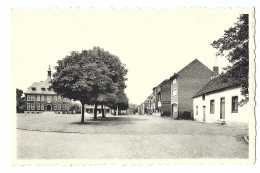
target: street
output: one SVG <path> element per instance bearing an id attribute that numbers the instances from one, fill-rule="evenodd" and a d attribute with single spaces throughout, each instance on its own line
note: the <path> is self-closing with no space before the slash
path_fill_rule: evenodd
<path id="1" fill-rule="evenodd" d="M 98 120 L 93 120 L 93 116 L 85 113 L 85 124 L 80 123 L 81 114 L 57 114 L 53 115 L 47 114 L 17 114 L 17 159 L 170 159 L 193 158 L 212 158 L 216 159 L 223 158 L 227 159 L 232 158 L 248 158 L 248 144 L 244 141 L 243 136 L 248 134 L 248 129 L 244 127 L 232 127 L 201 123 L 187 120 L 175 120 L 168 118 L 164 118 L 153 116 L 126 115 L 122 116 L 115 116 L 109 115 L 105 118 L 101 118 L 99 113 Z"/>

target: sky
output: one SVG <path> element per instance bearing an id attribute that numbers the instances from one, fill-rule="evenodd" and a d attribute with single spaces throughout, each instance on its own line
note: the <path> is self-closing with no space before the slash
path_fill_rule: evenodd
<path id="1" fill-rule="evenodd" d="M 126 64 L 127 70 L 128 68 L 126 93 L 130 103 L 139 104 L 145 100 L 152 92 L 152 88 L 156 86 L 169 77 L 180 70 L 196 58 L 211 69 L 216 65 L 222 68 L 228 64 L 224 57 L 215 57 L 217 50 L 210 45 L 213 41 L 218 39 L 223 35 L 224 31 L 234 25 L 241 11 L 226 9 L 173 9 L 171 10 L 161 9 L 89 9 L 67 8 L 69 9 L 13 9 L 11 15 L 11 34 L 12 78 L 16 88 L 20 88 L 25 92 L 33 82 L 42 81 L 47 78 L 47 69 L 50 64 L 52 71 L 59 61 L 72 51 L 79 51 L 92 48 L 98 46 L 119 57 L 122 63 Z"/>

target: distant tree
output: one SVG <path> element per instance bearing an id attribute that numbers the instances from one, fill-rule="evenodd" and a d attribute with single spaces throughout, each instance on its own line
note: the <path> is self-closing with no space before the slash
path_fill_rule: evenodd
<path id="1" fill-rule="evenodd" d="M 25 100 L 23 96 L 22 98 L 23 93 L 24 92 L 20 89 L 16 88 L 16 112 L 19 113 L 23 113 L 25 109 Z"/>
<path id="2" fill-rule="evenodd" d="M 111 108 L 115 110 L 114 111 L 118 109 L 120 113 L 122 109 L 123 110 L 127 110 L 129 107 L 129 101 L 124 91 L 125 90 L 119 90 L 116 95 L 117 95 L 116 101 L 111 105 Z"/>
<path id="3" fill-rule="evenodd" d="M 248 78 L 249 66 L 249 28 L 248 23 L 249 21 L 248 14 L 241 14 L 238 19 L 234 26 L 224 31 L 224 35 L 219 39 L 215 41 L 211 44 L 214 48 L 218 49 L 218 51 L 217 55 L 224 56 L 226 57 L 231 64 L 224 68 L 224 70 L 228 71 L 224 74 L 227 79 L 230 78 L 237 80 L 241 82 L 242 89 L 241 92 L 245 97 L 246 98 L 242 100 L 241 104 L 247 103 L 248 99 L 248 82 L 249 76 Z"/>

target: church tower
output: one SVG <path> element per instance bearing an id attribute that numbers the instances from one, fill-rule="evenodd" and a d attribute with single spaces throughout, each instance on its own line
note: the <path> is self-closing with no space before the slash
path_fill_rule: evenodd
<path id="1" fill-rule="evenodd" d="M 51 71 L 50 64 L 47 72 L 48 76 L 47 81 L 50 82 L 51 80 Z"/>

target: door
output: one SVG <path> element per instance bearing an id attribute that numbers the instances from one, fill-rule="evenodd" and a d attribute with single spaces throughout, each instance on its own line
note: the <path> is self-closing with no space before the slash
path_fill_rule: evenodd
<path id="1" fill-rule="evenodd" d="M 225 119 L 225 98 L 221 98 L 220 101 L 220 119 Z"/>
<path id="2" fill-rule="evenodd" d="M 203 106 L 203 121 L 206 121 L 206 106 Z"/>
<path id="3" fill-rule="evenodd" d="M 47 105 L 47 110 L 50 111 L 51 109 L 51 105 Z"/>
<path id="4" fill-rule="evenodd" d="M 175 102 L 173 105 L 172 103 L 172 115 L 174 119 L 178 118 L 177 105 Z"/>

